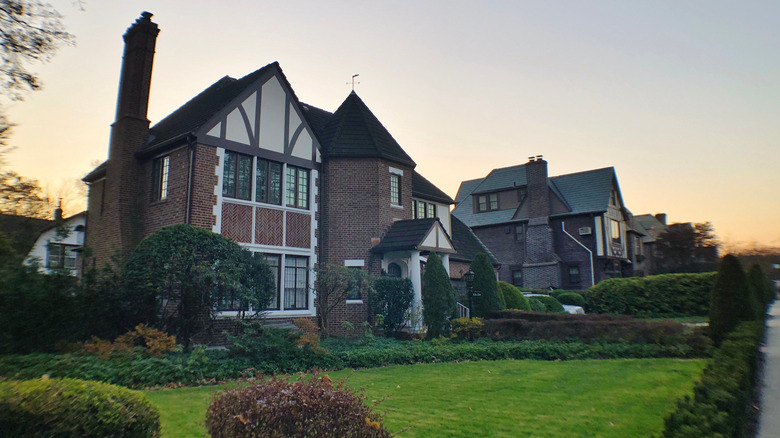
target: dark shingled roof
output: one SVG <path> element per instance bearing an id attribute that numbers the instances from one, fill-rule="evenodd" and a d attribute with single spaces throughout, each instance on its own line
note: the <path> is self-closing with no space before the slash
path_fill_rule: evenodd
<path id="1" fill-rule="evenodd" d="M 395 221 L 382 239 L 381 243 L 371 249 L 376 252 L 385 252 L 399 250 L 407 250 L 416 249 L 425 237 L 435 222 L 439 222 L 437 218 L 425 218 L 427 219 L 405 220 Z"/>
<path id="2" fill-rule="evenodd" d="M 301 102 L 301 107 L 304 115 L 317 136 L 319 137 L 322 131 L 327 123 L 333 115 L 332 113 L 309 104 Z"/>
<path id="3" fill-rule="evenodd" d="M 414 168 L 417 164 L 412 160 L 353 90 L 330 119 L 319 134 L 320 141 L 328 157 L 377 157 Z"/>
<path id="4" fill-rule="evenodd" d="M 412 196 L 447 204 L 454 204 L 455 201 L 425 178 L 416 171 L 413 170 L 412 177 Z"/>
<path id="5" fill-rule="evenodd" d="M 263 67 L 239 79 L 226 76 L 216 82 L 162 120 L 157 123 L 150 129 L 148 141 L 140 147 L 139 153 L 148 152 L 169 143 L 185 137 L 199 128 L 240 94 L 258 78 L 274 69 L 278 70 L 285 83 L 289 86 L 277 61 Z"/>
<path id="6" fill-rule="evenodd" d="M 461 261 L 470 263 L 478 253 L 484 253 L 488 256 L 491 263 L 495 265 L 500 264 L 494 255 L 490 251 L 473 232 L 472 230 L 455 216 L 451 216 L 451 227 L 452 235 L 451 237 L 457 253 L 450 256 L 451 260 Z"/>
<path id="7" fill-rule="evenodd" d="M 608 210 L 611 190 L 614 184 L 619 189 L 615 172 L 613 167 L 609 167 L 550 177 L 547 185 L 552 190 L 571 211 L 559 215 L 567 215 L 604 212 Z M 486 178 L 462 182 L 457 197 L 458 203 L 452 213 L 467 225 L 472 227 L 526 220 L 529 218 L 514 218 L 516 208 L 477 213 L 474 212 L 472 194 L 503 190 L 527 186 L 526 173 L 526 164 L 506 168 L 494 169 Z"/>

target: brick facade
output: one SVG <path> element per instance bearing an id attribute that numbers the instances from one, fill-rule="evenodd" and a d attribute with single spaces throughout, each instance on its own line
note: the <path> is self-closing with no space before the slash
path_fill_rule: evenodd
<path id="1" fill-rule="evenodd" d="M 371 252 L 371 248 L 382 238 L 394 220 L 411 219 L 412 169 L 385 160 L 375 159 L 355 159 L 335 158 L 325 161 L 323 175 L 324 185 L 323 224 L 322 263 L 344 265 L 345 260 L 364 260 L 364 269 L 375 275 L 381 275 L 381 256 Z M 341 325 L 341 321 L 347 321 L 357 326 L 368 320 L 368 297 L 363 293 L 360 302 L 344 302 L 332 310 L 332 333 L 339 335 L 349 335 Z M 401 180 L 400 206 L 392 205 L 390 195 L 391 167 L 402 172 Z"/>

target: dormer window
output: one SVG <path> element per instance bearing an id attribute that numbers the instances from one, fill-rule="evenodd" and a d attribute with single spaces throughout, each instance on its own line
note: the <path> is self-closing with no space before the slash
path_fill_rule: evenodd
<path id="1" fill-rule="evenodd" d="M 619 198 L 617 190 L 613 189 L 612 188 L 610 199 L 610 205 L 617 207 L 620 207 Z"/>
<path id="2" fill-rule="evenodd" d="M 491 193 L 493 194 L 481 195 L 476 195 L 477 205 L 477 212 L 482 212 L 498 210 L 499 209 L 498 198 L 498 193 Z"/>

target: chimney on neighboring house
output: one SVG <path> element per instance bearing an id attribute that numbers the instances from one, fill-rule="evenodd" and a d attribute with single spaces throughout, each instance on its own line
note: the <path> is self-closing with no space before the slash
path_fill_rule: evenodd
<path id="1" fill-rule="evenodd" d="M 557 288 L 562 287 L 560 271 L 558 264 L 560 259 L 554 252 L 552 231 L 549 224 L 550 208 L 550 193 L 548 183 L 547 162 L 540 156 L 529 157 L 529 161 L 525 166 L 526 171 L 528 212 L 529 220 L 526 233 L 526 240 L 525 259 L 523 267 L 523 286 L 540 289 L 545 289 L 551 286 Z"/>
<path id="2" fill-rule="evenodd" d="M 62 220 L 63 216 L 62 217 L 63 212 L 61 206 L 61 197 L 58 201 L 57 207 L 55 209 L 53 213 L 53 218 L 55 222 L 59 222 Z"/>
<path id="3" fill-rule="evenodd" d="M 140 173 L 140 164 L 135 154 L 148 136 L 150 122 L 147 117 L 154 53 L 159 30 L 157 24 L 151 21 L 152 13 L 144 12 L 129 28 L 123 36 L 125 42 L 117 101 L 116 118 L 111 128 L 109 151 L 99 208 L 91 206 L 88 215 L 89 227 L 85 244 L 94 250 L 94 257 L 99 266 L 109 262 L 117 252 L 124 255 L 133 249 L 142 236 L 143 213 L 145 205 L 141 199 L 143 191 L 141 185 L 145 180 Z"/>
<path id="4" fill-rule="evenodd" d="M 655 218 L 664 225 L 666 225 L 666 214 L 664 213 L 658 213 L 654 215 Z"/>
<path id="5" fill-rule="evenodd" d="M 550 214 L 549 191 L 548 182 L 547 163 L 541 155 L 534 157 L 529 157 L 530 161 L 526 164 L 527 198 L 530 203 L 528 212 L 529 218 L 543 217 L 547 218 Z"/>

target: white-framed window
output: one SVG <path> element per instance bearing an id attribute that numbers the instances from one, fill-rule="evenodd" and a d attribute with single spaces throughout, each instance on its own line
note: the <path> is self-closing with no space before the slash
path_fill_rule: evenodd
<path id="1" fill-rule="evenodd" d="M 309 196 L 309 170 L 289 165 L 288 164 L 286 174 L 286 184 L 287 188 L 286 193 L 286 206 L 305 209 L 308 208 Z"/>
<path id="2" fill-rule="evenodd" d="M 50 242 L 47 246 L 47 252 L 46 267 L 52 269 L 76 269 L 77 255 L 77 249 L 80 248 L 76 245 L 70 245 Z"/>
<path id="3" fill-rule="evenodd" d="M 284 278 L 284 310 L 295 310 L 308 309 L 308 279 L 309 271 L 308 262 L 309 258 L 304 256 L 285 255 Z"/>
<path id="4" fill-rule="evenodd" d="M 395 173 L 390 173 L 390 200 L 393 205 L 400 205 L 401 199 L 401 176 Z"/>
<path id="5" fill-rule="evenodd" d="M 153 170 L 152 195 L 151 197 L 152 201 L 161 201 L 167 198 L 168 185 L 170 161 L 170 157 L 166 155 L 158 158 L 153 161 Z"/>

